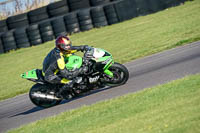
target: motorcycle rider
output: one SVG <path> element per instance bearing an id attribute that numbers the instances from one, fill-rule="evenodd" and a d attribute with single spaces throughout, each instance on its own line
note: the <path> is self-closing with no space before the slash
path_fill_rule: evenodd
<path id="1" fill-rule="evenodd" d="M 64 59 L 66 57 L 68 57 L 74 53 L 79 51 L 83 52 L 87 50 L 89 47 L 86 45 L 76 46 L 72 46 L 71 40 L 70 40 L 68 36 L 58 36 L 55 42 L 56 47 L 48 53 L 43 62 L 43 72 L 44 80 L 50 83 L 55 84 L 63 84 L 63 87 L 59 90 L 59 94 L 58 95 L 62 94 L 63 91 L 72 87 L 74 82 L 74 78 L 76 77 L 80 74 L 82 74 L 88 71 L 88 67 L 86 66 L 82 66 L 81 68 L 71 71 L 67 70 L 67 69 L 65 66 L 66 63 Z"/>

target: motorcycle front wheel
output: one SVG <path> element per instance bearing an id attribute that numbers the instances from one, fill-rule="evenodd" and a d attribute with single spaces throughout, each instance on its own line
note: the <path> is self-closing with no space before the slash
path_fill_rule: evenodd
<path id="1" fill-rule="evenodd" d="M 127 68 L 123 65 L 119 63 L 115 63 L 108 69 L 113 73 L 113 77 L 104 77 L 105 83 L 107 85 L 112 87 L 119 86 L 124 84 L 128 81 L 129 77 L 129 73 Z"/>
<path id="2" fill-rule="evenodd" d="M 37 84 L 33 85 L 29 92 L 29 97 L 32 102 L 33 103 L 37 106 L 44 108 L 48 108 L 59 104 L 62 100 L 63 99 L 57 99 L 59 98 L 55 97 L 55 93 L 54 92 L 49 90 L 48 85 L 42 84 Z"/>

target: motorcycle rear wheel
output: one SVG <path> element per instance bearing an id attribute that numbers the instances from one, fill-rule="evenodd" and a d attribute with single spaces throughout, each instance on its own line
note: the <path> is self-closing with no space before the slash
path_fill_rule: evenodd
<path id="1" fill-rule="evenodd" d="M 37 106 L 44 108 L 48 108 L 59 104 L 62 100 L 63 99 L 49 99 L 46 97 L 40 97 L 36 95 L 41 95 L 43 96 L 48 95 L 55 96 L 52 94 L 48 94 L 50 93 L 49 90 L 48 86 L 44 84 L 36 84 L 34 85 L 33 85 L 29 92 L 29 97 L 32 102 L 33 103 Z"/>

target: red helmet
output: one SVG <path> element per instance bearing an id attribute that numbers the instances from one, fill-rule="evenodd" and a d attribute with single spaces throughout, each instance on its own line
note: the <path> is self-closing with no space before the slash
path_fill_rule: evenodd
<path id="1" fill-rule="evenodd" d="M 56 46 L 59 50 L 60 48 L 60 51 L 64 52 L 68 52 L 71 48 L 72 45 L 70 39 L 66 36 L 59 36 L 58 38 L 57 36 L 56 42 Z"/>

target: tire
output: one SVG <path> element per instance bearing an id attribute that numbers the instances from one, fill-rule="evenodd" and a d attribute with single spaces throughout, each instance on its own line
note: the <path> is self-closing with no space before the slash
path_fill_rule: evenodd
<path id="1" fill-rule="evenodd" d="M 75 33 L 80 32 L 80 30 L 79 23 L 73 23 L 75 24 L 66 25 L 67 31 L 69 33 Z"/>
<path id="2" fill-rule="evenodd" d="M 4 50 L 3 45 L 1 39 L 1 35 L 0 38 L 0 54 L 4 53 Z"/>
<path id="3" fill-rule="evenodd" d="M 112 19 L 108 19 L 108 24 L 110 25 L 114 24 L 119 23 L 119 22 L 118 18 L 110 18 Z"/>
<path id="4" fill-rule="evenodd" d="M 45 42 L 51 41 L 55 39 L 53 35 L 48 36 L 42 37 L 43 44 Z"/>
<path id="5" fill-rule="evenodd" d="M 47 12 L 47 6 L 43 6 L 45 7 L 38 8 L 29 12 L 28 11 L 28 16 L 36 16 L 42 14 L 46 14 Z"/>
<path id="6" fill-rule="evenodd" d="M 28 18 L 27 13 L 22 13 L 24 14 L 15 15 L 17 16 L 12 16 L 7 18 L 7 22 L 8 24 L 13 23 L 15 23 L 21 21 L 28 20 Z"/>
<path id="7" fill-rule="evenodd" d="M 52 3 L 47 6 L 48 10 L 51 10 L 59 8 L 65 6 L 67 6 L 67 0 L 63 0 L 56 2 Z"/>
<path id="8" fill-rule="evenodd" d="M 66 29 L 64 19 L 63 17 L 60 17 L 56 18 L 57 19 L 51 21 L 52 26 L 54 34 L 57 36 L 57 34 L 64 32 L 66 32 Z"/>
<path id="9" fill-rule="evenodd" d="M 6 20 L 1 20 L 0 23 L 0 27 L 3 27 L 7 25 Z"/>
<path id="10" fill-rule="evenodd" d="M 79 22 L 80 26 L 82 26 L 92 24 L 92 20 L 90 19 L 87 20 Z"/>
<path id="11" fill-rule="evenodd" d="M 106 4 L 110 2 L 110 0 L 90 0 L 90 2 L 92 6 L 96 6 Z"/>
<path id="12" fill-rule="evenodd" d="M 80 32 L 80 28 L 78 27 L 76 28 L 70 28 L 68 29 L 68 33 L 72 33 L 70 34 L 75 33 L 76 33 Z"/>
<path id="13" fill-rule="evenodd" d="M 106 77 L 104 82 L 103 80 L 103 82 L 107 85 L 113 87 L 119 86 L 124 84 L 128 81 L 129 77 L 129 73 L 127 68 L 123 65 L 118 63 L 114 63 L 109 69 L 112 73 L 113 72 L 114 77 L 110 79 L 110 78 L 107 79 Z"/>
<path id="14" fill-rule="evenodd" d="M 91 14 L 92 18 L 98 18 L 104 16 L 105 16 L 103 7 L 98 6 L 100 7 L 96 7 L 92 9 L 91 10 Z"/>
<path id="15" fill-rule="evenodd" d="M 31 25 L 27 28 L 27 32 L 32 32 L 34 30 L 38 30 L 39 29 L 39 25 L 37 24 L 33 24 L 35 25 Z"/>
<path id="16" fill-rule="evenodd" d="M 134 3 L 136 1 L 128 0 L 123 0 L 121 1 L 120 1 L 114 4 L 115 9 L 120 22 L 127 20 L 132 19 L 132 18 L 137 16 L 136 9 Z M 137 0 L 139 1 L 141 0 Z"/>
<path id="17" fill-rule="evenodd" d="M 22 43 L 18 43 L 20 44 L 16 43 L 18 49 L 19 48 L 23 48 L 30 47 L 30 43 L 29 42 L 26 42 Z"/>
<path id="18" fill-rule="evenodd" d="M 109 25 L 108 24 L 107 21 L 102 21 L 104 22 L 94 23 L 94 27 L 99 28 L 105 26 Z"/>
<path id="19" fill-rule="evenodd" d="M 73 11 L 82 9 L 87 8 L 91 7 L 90 6 L 90 4 L 89 0 L 69 0 L 69 5 L 68 3 L 70 10 L 70 12 Z"/>
<path id="20" fill-rule="evenodd" d="M 30 44 L 34 46 L 37 45 L 42 44 L 42 39 L 40 38 L 32 41 L 30 41 Z"/>
<path id="21" fill-rule="evenodd" d="M 8 31 L 7 25 L 3 27 L 0 27 L 0 33 L 3 33 Z"/>
<path id="22" fill-rule="evenodd" d="M 63 35 L 61 36 L 66 36 L 67 34 L 67 32 L 60 32 L 55 34 L 55 38 L 58 38 L 56 37 Z"/>
<path id="23" fill-rule="evenodd" d="M 78 16 L 78 20 L 81 21 L 82 21 L 86 20 L 91 19 L 90 10 L 86 9 L 87 10 L 80 10 L 77 15 Z"/>
<path id="24" fill-rule="evenodd" d="M 65 6 L 55 9 L 47 11 L 49 12 L 49 16 L 51 17 L 63 15 L 68 13 L 69 11 L 69 7 L 68 6 Z"/>
<path id="25" fill-rule="evenodd" d="M 8 28 L 11 29 L 20 28 L 21 27 L 28 26 L 29 25 L 29 21 L 27 20 L 23 20 L 25 21 L 20 21 L 13 23 L 8 24 Z"/>
<path id="26" fill-rule="evenodd" d="M 61 26 L 56 25 L 58 26 L 53 27 L 53 31 L 55 34 L 63 32 L 66 32 L 66 30 L 65 26 L 61 25 Z"/>
<path id="27" fill-rule="evenodd" d="M 148 4 L 146 0 L 136 0 L 131 2 L 133 3 L 131 4 L 135 4 L 136 6 L 137 13 L 139 16 L 143 16 L 149 14 L 150 12 L 150 10 Z"/>
<path id="28" fill-rule="evenodd" d="M 37 23 L 43 20 L 45 20 L 49 18 L 48 14 L 46 13 L 42 13 L 44 14 L 39 14 L 34 16 L 30 16 L 29 19 L 30 23 Z"/>
<path id="29" fill-rule="evenodd" d="M 68 14 L 64 16 L 64 20 L 68 20 L 76 18 L 77 20 L 77 13 L 75 12 L 71 12 L 73 13 L 68 13 Z"/>
<path id="30" fill-rule="evenodd" d="M 53 34 L 54 36 L 53 31 L 49 31 L 41 33 L 41 37 L 43 38 L 44 37 L 53 36 Z"/>
<path id="31" fill-rule="evenodd" d="M 22 43 L 28 43 L 29 41 L 30 40 L 26 37 L 24 38 L 15 38 L 16 40 L 16 45 L 20 45 Z"/>
<path id="32" fill-rule="evenodd" d="M 37 106 L 44 108 L 47 108 L 58 105 L 62 100 L 49 100 L 46 98 L 39 98 L 35 96 L 34 97 L 34 93 L 41 92 L 39 93 L 44 93 L 46 94 L 48 90 L 48 86 L 44 84 L 43 85 L 39 84 L 34 84 L 36 85 L 33 85 L 29 92 L 29 97 L 32 102 L 33 103 Z"/>
<path id="33" fill-rule="evenodd" d="M 40 31 L 38 30 L 33 30 L 32 32 L 28 31 L 30 32 L 27 32 L 28 37 L 32 37 L 37 36 L 39 35 L 40 37 Z"/>
<path id="34" fill-rule="evenodd" d="M 17 47 L 15 41 L 11 41 L 13 42 L 4 42 L 3 45 L 5 52 L 7 52 L 11 50 L 15 50 Z"/>
<path id="35" fill-rule="evenodd" d="M 50 26 L 42 27 L 40 28 L 40 32 L 43 33 L 48 31 L 52 31 L 53 30 L 51 24 Z"/>
<path id="36" fill-rule="evenodd" d="M 80 26 L 80 30 L 82 31 L 86 31 L 91 30 L 94 26 L 91 24 L 88 25 Z"/>
<path id="37" fill-rule="evenodd" d="M 115 8 L 114 3 L 104 6 L 105 15 L 107 19 L 108 24 L 110 25 L 118 23 L 119 21 Z"/>

